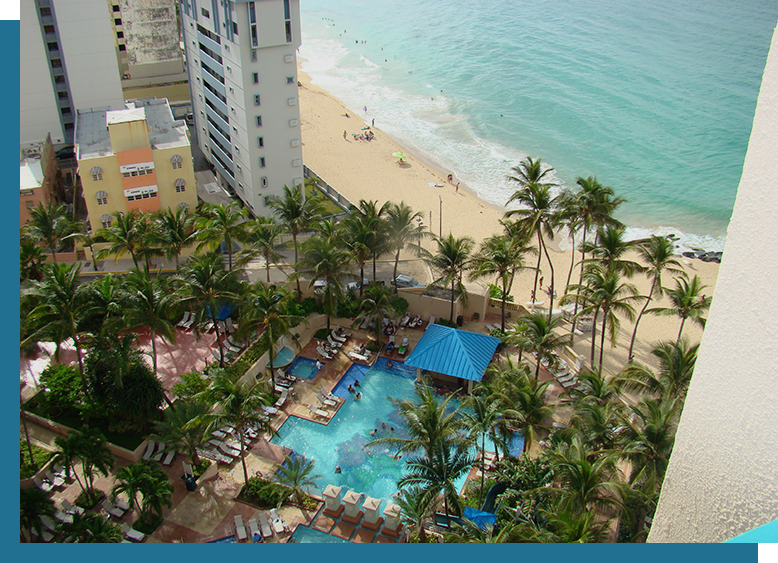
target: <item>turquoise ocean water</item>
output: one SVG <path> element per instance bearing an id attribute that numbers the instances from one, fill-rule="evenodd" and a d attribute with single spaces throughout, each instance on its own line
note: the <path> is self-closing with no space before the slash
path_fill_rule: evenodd
<path id="1" fill-rule="evenodd" d="M 574 185 L 576 177 L 593 175 L 629 201 L 617 213 L 636 237 L 651 232 L 680 234 L 685 245 L 720 250 L 736 194 L 767 53 L 778 10 L 777 0 L 698 0 L 641 2 L 624 0 L 394 0 L 305 0 L 301 1 L 303 40 L 300 55 L 303 70 L 318 84 L 346 103 L 360 117 L 371 120 L 409 149 L 451 171 L 486 201 L 503 205 L 514 189 L 504 177 L 525 155 L 538 156 L 554 168 L 561 185 Z"/>

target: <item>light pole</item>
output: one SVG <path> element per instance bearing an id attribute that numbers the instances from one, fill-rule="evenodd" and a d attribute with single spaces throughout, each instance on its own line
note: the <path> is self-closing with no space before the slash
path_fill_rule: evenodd
<path id="1" fill-rule="evenodd" d="M 442 238 L 442 196 L 439 195 L 439 199 L 440 203 L 439 208 L 439 238 Z"/>

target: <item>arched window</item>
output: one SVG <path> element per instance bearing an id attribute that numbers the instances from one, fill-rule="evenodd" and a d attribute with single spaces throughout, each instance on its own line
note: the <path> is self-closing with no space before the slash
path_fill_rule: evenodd
<path id="1" fill-rule="evenodd" d="M 185 202 L 182 202 L 177 205 L 178 209 L 181 209 L 188 210 L 189 206 L 189 204 Z"/>
<path id="2" fill-rule="evenodd" d="M 175 189 L 176 193 L 185 192 L 185 188 L 186 184 L 185 180 L 181 178 L 177 178 L 175 181 Z"/>
<path id="3" fill-rule="evenodd" d="M 101 181 L 102 179 L 102 174 L 103 172 L 101 168 L 97 166 L 96 166 L 92 168 L 91 167 L 90 174 L 92 175 L 93 181 Z"/>
<path id="4" fill-rule="evenodd" d="M 101 190 L 97 192 L 96 191 L 95 197 L 97 200 L 98 205 L 106 205 L 107 203 L 107 197 L 108 195 L 106 191 Z"/>
<path id="5" fill-rule="evenodd" d="M 111 226 L 112 220 L 112 216 L 108 214 L 102 214 L 100 218 L 101 223 L 104 228 L 108 228 Z"/>
<path id="6" fill-rule="evenodd" d="M 176 154 L 171 157 L 171 162 L 173 169 L 181 169 L 182 167 L 182 158 L 180 155 Z"/>

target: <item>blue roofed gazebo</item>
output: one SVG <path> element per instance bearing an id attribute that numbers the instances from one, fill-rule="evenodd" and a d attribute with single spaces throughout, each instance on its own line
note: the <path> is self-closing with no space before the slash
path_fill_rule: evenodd
<path id="1" fill-rule="evenodd" d="M 437 324 L 433 324 L 428 327 L 420 341 L 405 361 L 405 365 L 417 368 L 417 379 L 419 379 L 423 370 L 458 380 L 460 384 L 467 380 L 467 391 L 472 392 L 473 382 L 481 381 L 485 371 L 492 359 L 500 340 L 494 337 L 453 328 Z"/>

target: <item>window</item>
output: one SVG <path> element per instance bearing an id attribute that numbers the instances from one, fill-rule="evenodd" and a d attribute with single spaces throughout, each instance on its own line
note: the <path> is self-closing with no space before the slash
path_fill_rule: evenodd
<path id="1" fill-rule="evenodd" d="M 285 20 L 289 20 L 290 18 L 290 5 L 289 0 L 284 0 L 284 16 Z"/>
<path id="2" fill-rule="evenodd" d="M 60 109 L 60 110 L 63 115 L 66 115 L 71 114 L 72 111 L 70 107 L 64 107 Z"/>
<path id="3" fill-rule="evenodd" d="M 55 33 L 55 29 L 53 25 L 44 25 L 44 31 L 46 34 Z"/>
<path id="4" fill-rule="evenodd" d="M 257 115 L 256 118 L 256 126 L 258 127 L 262 127 L 262 119 L 261 115 Z"/>
<path id="5" fill-rule="evenodd" d="M 108 214 L 104 214 L 100 216 L 100 222 L 103 228 L 108 228 L 110 227 L 112 222 L 112 216 Z"/>
<path id="6" fill-rule="evenodd" d="M 286 42 L 291 44 L 292 40 L 291 22 L 286 20 L 285 24 L 286 38 Z"/>
<path id="7" fill-rule="evenodd" d="M 106 191 L 101 190 L 97 192 L 96 191 L 95 197 L 97 201 L 98 205 L 106 205 L 107 203 L 107 195 L 108 195 Z"/>
<path id="8" fill-rule="evenodd" d="M 260 96 L 259 94 L 255 94 L 254 97 L 254 102 L 255 106 L 257 106 L 261 105 L 260 102 Z"/>
<path id="9" fill-rule="evenodd" d="M 64 129 L 67 131 L 75 129 L 74 128 L 74 124 L 72 123 L 65 123 L 64 125 Z"/>
<path id="10" fill-rule="evenodd" d="M 286 83 L 289 84 L 294 84 L 295 80 L 294 81 L 294 77 L 286 77 Z"/>
<path id="11" fill-rule="evenodd" d="M 57 75 L 59 76 L 55 76 L 54 79 L 55 84 L 63 84 L 65 83 L 65 79 L 63 75 Z"/>
<path id="12" fill-rule="evenodd" d="M 258 73 L 254 72 L 252 76 L 254 85 L 259 83 L 259 80 Z"/>
<path id="13" fill-rule="evenodd" d="M 182 202 L 178 204 L 177 208 L 180 209 L 188 210 L 189 206 L 189 204 L 185 202 Z"/>
<path id="14" fill-rule="evenodd" d="M 302 163 L 300 159 L 295 159 L 291 162 L 294 167 L 298 167 L 302 165 Z"/>
<path id="15" fill-rule="evenodd" d="M 34 202 L 32 201 L 26 201 L 26 208 L 29 210 L 34 208 Z"/>
<path id="16" fill-rule="evenodd" d="M 266 164 L 265 157 L 260 157 L 259 160 L 260 167 L 262 168 L 266 167 Z"/>
<path id="17" fill-rule="evenodd" d="M 297 99 L 295 98 L 290 98 L 287 100 L 288 106 L 296 106 L 297 104 Z"/>
<path id="18" fill-rule="evenodd" d="M 116 35 L 118 39 L 124 38 L 124 34 L 123 31 L 118 31 Z"/>
<path id="19" fill-rule="evenodd" d="M 186 184 L 185 179 L 179 178 L 175 180 L 175 189 L 176 193 L 180 193 L 185 192 L 186 186 L 185 188 Z"/>
<path id="20" fill-rule="evenodd" d="M 181 169 L 182 167 L 182 158 L 180 155 L 176 154 L 171 157 L 171 162 L 173 169 Z M 205 128 L 202 129 L 205 130 Z"/>
<path id="21" fill-rule="evenodd" d="M 251 60 L 252 62 L 256 62 L 257 60 L 257 54 L 256 50 L 252 50 L 251 53 Z"/>
<path id="22" fill-rule="evenodd" d="M 57 51 L 59 48 L 58 43 L 56 42 L 48 42 L 47 45 L 49 51 Z"/>
<path id="23" fill-rule="evenodd" d="M 115 18 L 114 21 L 115 25 L 122 25 L 122 21 L 121 18 Z"/>
<path id="24" fill-rule="evenodd" d="M 298 119 L 290 119 L 289 122 L 289 126 L 292 127 L 296 127 L 300 124 L 299 123 Z"/>
<path id="25" fill-rule="evenodd" d="M 122 44 L 121 43 L 118 47 L 118 50 L 121 52 L 126 51 L 126 45 Z"/>
<path id="26" fill-rule="evenodd" d="M 271 196 L 265 196 L 263 200 L 264 206 L 267 207 L 270 205 L 271 198 L 269 197 Z"/>
<path id="27" fill-rule="evenodd" d="M 210 15 L 209 11 L 204 8 L 201 7 L 201 14 L 205 17 L 210 19 Z"/>
<path id="28" fill-rule="evenodd" d="M 68 98 L 68 93 L 66 92 L 57 92 L 57 95 L 60 100 L 67 100 Z"/>
<path id="29" fill-rule="evenodd" d="M 236 22 L 232 22 L 232 27 L 234 35 L 238 35 L 238 26 Z"/>
<path id="30" fill-rule="evenodd" d="M 264 189 L 265 188 L 268 186 L 268 181 L 267 177 L 263 177 L 265 176 L 261 177 L 261 185 Z"/>
<path id="31" fill-rule="evenodd" d="M 115 12 L 119 12 L 120 10 L 119 6 L 117 5 L 113 5 L 112 7 L 112 11 Z"/>
<path id="32" fill-rule="evenodd" d="M 238 187 L 241 192 L 244 192 L 244 189 L 241 183 L 238 183 Z"/>
<path id="33" fill-rule="evenodd" d="M 103 179 L 102 176 L 102 170 L 100 167 L 94 166 L 90 171 L 91 176 L 92 174 L 93 181 L 100 181 Z"/>
<path id="34" fill-rule="evenodd" d="M 227 64 L 226 69 L 227 71 L 231 73 L 232 71 L 231 67 L 228 65 Z"/>
<path id="35" fill-rule="evenodd" d="M 51 59 L 51 64 L 52 68 L 61 68 L 62 66 L 61 59 L 57 58 L 53 59 Z"/>
<path id="36" fill-rule="evenodd" d="M 264 138 L 260 136 L 259 138 L 258 136 L 258 144 L 259 148 L 263 148 L 264 146 Z"/>
<path id="37" fill-rule="evenodd" d="M 43 16 L 51 16 L 51 12 L 50 8 L 46 7 L 42 7 L 41 9 L 40 7 L 40 14 Z"/>

